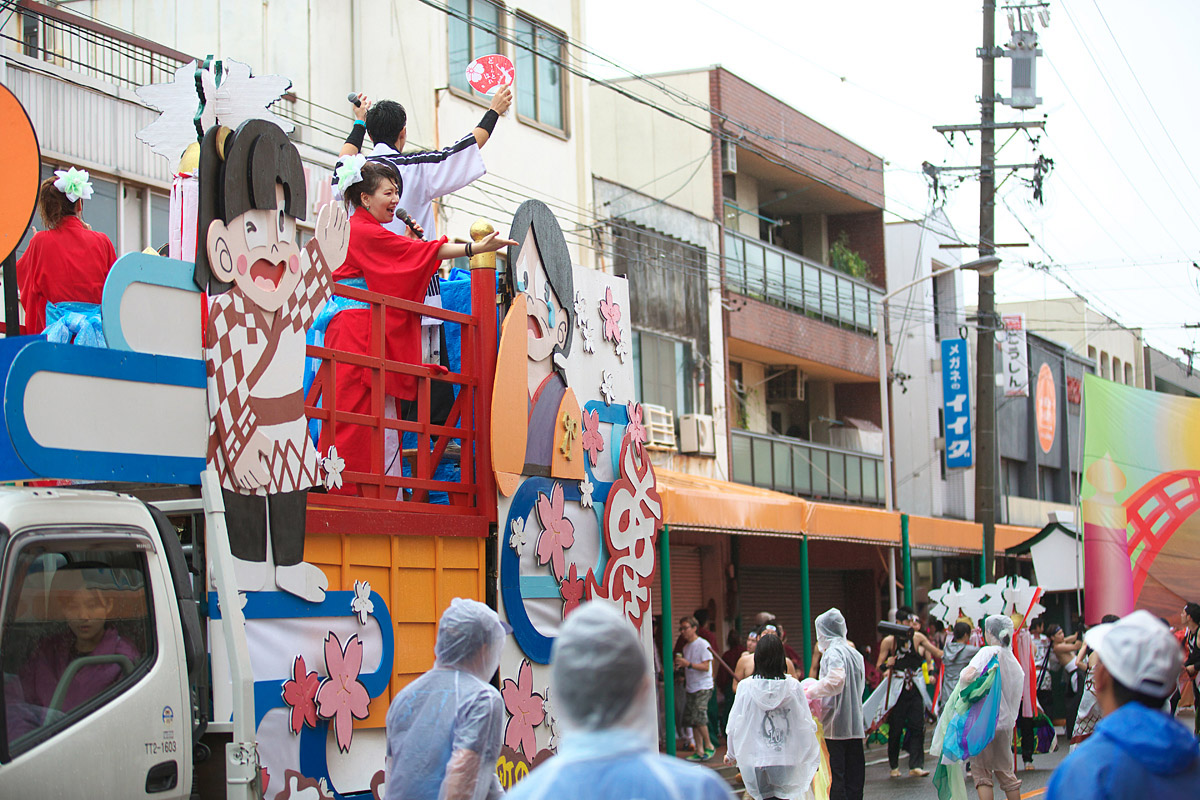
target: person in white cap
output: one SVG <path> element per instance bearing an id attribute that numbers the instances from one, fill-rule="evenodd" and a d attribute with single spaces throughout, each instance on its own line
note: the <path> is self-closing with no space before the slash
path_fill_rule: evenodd
<path id="1" fill-rule="evenodd" d="M 1126 798 L 1144 800 L 1180 800 L 1200 796 L 1200 746 L 1190 732 L 1162 710 L 1174 689 L 1183 661 L 1179 645 L 1165 625 L 1147 611 L 1139 610 L 1114 623 L 1098 625 L 1087 632 L 1085 642 L 1098 656 L 1093 681 L 1096 696 L 1104 715 L 1092 735 L 1058 767 L 1048 786 L 1047 799 L 1084 798 L 1091 800 L 1118 800 Z"/>

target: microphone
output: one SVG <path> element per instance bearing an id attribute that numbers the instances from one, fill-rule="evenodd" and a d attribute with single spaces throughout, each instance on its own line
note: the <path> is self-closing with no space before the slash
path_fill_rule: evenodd
<path id="1" fill-rule="evenodd" d="M 404 222 L 412 231 L 418 240 L 425 241 L 424 233 L 418 230 L 418 226 L 416 222 L 406 210 L 401 207 L 397 207 L 395 214 L 395 218 Z"/>
<path id="2" fill-rule="evenodd" d="M 358 93 L 354 92 L 350 92 L 347 97 L 348 101 L 352 103 L 355 107 L 361 107 L 361 102 L 358 98 Z"/>

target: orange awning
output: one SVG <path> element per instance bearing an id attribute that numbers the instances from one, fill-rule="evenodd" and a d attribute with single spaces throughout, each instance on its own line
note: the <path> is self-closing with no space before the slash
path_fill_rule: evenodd
<path id="1" fill-rule="evenodd" d="M 967 521 L 909 515 L 909 541 L 911 547 L 966 553 L 980 553 L 982 548 L 982 525 Z M 1010 547 L 1024 541 L 1036 533 L 1037 529 L 997 524 L 995 538 L 995 549 L 998 554 Z"/>
<path id="2" fill-rule="evenodd" d="M 658 488 L 664 504 L 664 521 L 673 528 L 741 534 L 799 537 L 806 533 L 815 538 L 898 545 L 900 541 L 899 514 L 878 509 L 809 501 L 795 496 L 742 484 L 707 478 L 656 468 Z"/>

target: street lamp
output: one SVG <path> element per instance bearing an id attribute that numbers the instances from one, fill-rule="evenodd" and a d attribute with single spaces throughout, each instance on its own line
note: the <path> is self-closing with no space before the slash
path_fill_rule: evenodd
<path id="1" fill-rule="evenodd" d="M 886 344 L 887 306 L 893 297 L 926 281 L 959 270 L 973 270 L 983 277 L 993 276 L 998 269 L 1001 259 L 994 255 L 988 255 L 966 263 L 938 270 L 909 282 L 883 295 L 879 302 L 877 344 L 883 442 L 885 509 L 890 512 L 894 510 L 893 477 L 889 394 L 888 390 L 889 376 L 887 367 Z M 889 550 L 889 574 L 891 609 L 893 616 L 896 608 L 895 567 L 894 550 Z"/>

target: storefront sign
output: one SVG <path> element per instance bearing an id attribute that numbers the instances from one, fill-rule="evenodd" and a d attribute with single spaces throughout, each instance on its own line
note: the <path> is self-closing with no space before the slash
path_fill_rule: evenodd
<path id="1" fill-rule="evenodd" d="M 948 339 L 941 342 L 942 354 L 943 400 L 946 458 L 946 468 L 970 468 L 974 462 L 971 442 L 971 433 L 969 391 L 967 367 L 967 349 L 965 339 Z"/>
<path id="2" fill-rule="evenodd" d="M 1008 397 L 1029 395 L 1029 373 L 1028 354 L 1024 314 L 1010 314 L 1002 316 L 1004 331 L 1002 354 L 1002 366 L 1004 378 L 1004 395 Z"/>
<path id="3" fill-rule="evenodd" d="M 1056 434 L 1057 411 L 1056 392 L 1053 375 L 1048 364 L 1043 363 L 1039 369 L 1036 393 L 1036 420 L 1038 440 L 1043 453 L 1049 453 L 1053 446 Z"/>

